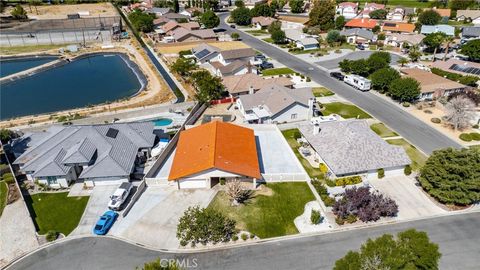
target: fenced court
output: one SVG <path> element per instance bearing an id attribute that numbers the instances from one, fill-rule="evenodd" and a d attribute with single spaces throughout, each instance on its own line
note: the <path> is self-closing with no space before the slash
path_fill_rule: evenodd
<path id="1" fill-rule="evenodd" d="M 95 42 L 103 43 L 111 41 L 119 36 L 119 30 L 122 26 L 122 20 L 120 16 L 110 16 L 108 17 L 97 17 L 70 19 L 60 19 L 38 20 L 23 23 L 14 27 L 2 29 L 0 33 L 0 46 L 8 47 L 9 46 L 29 46 L 38 45 L 59 44 L 78 43 L 83 44 Z"/>

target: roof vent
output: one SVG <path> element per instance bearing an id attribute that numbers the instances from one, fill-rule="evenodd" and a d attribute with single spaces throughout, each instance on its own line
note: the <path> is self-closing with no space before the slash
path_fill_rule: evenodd
<path id="1" fill-rule="evenodd" d="M 110 128 L 109 128 L 106 134 L 107 137 L 115 139 L 117 136 L 119 131 L 118 129 Z"/>

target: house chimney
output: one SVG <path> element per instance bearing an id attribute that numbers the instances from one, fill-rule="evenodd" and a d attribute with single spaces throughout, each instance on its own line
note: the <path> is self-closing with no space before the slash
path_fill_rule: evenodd
<path id="1" fill-rule="evenodd" d="M 313 135 L 315 135 L 319 134 L 320 130 L 320 128 L 319 124 L 314 124 L 313 129 Z"/>
<path id="2" fill-rule="evenodd" d="M 252 85 L 250 85 L 249 88 L 248 94 L 254 94 L 255 93 L 254 89 Z"/>

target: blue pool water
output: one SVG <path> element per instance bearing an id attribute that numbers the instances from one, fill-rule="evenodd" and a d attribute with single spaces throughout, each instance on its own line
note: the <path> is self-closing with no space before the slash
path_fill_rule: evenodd
<path id="1" fill-rule="evenodd" d="M 153 120 L 155 126 L 166 126 L 170 125 L 173 121 L 172 119 L 165 118 L 161 118 L 159 119 Z"/>
<path id="2" fill-rule="evenodd" d="M 39 57 L 35 58 L 22 59 L 8 60 L 4 60 L 0 61 L 0 77 L 4 77 L 22 71 L 38 66 L 42 65 L 57 59 L 56 57 Z"/>
<path id="3" fill-rule="evenodd" d="M 141 84 L 135 73 L 119 55 L 97 55 L 74 61 L 65 65 L 38 73 L 30 77 L 23 78 L 0 86 L 0 121 L 15 117 L 40 114 L 82 107 L 114 101 L 131 96 L 141 88 Z"/>

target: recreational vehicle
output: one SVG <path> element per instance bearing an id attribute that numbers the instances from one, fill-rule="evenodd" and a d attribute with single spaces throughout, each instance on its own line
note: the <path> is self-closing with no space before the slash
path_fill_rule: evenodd
<path id="1" fill-rule="evenodd" d="M 366 91 L 370 90 L 371 86 L 371 81 L 363 77 L 357 75 L 349 74 L 351 75 L 346 75 L 344 79 L 344 82 L 352 86 L 357 89 L 361 90 L 362 91 Z"/>

